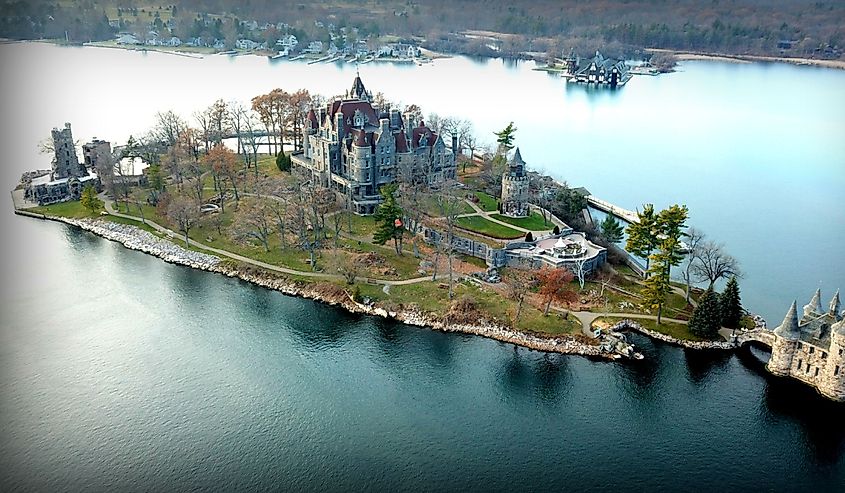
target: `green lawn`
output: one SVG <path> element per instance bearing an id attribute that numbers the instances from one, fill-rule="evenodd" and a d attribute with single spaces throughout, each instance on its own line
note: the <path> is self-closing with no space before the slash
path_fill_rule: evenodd
<path id="1" fill-rule="evenodd" d="M 437 203 L 435 196 L 428 196 L 421 199 L 420 207 L 425 214 L 431 217 L 443 217 L 443 212 Z M 460 201 L 458 214 L 466 214 L 475 212 L 471 206 L 464 201 Z"/>
<path id="2" fill-rule="evenodd" d="M 500 239 L 514 239 L 523 237 L 523 234 L 519 231 L 493 222 L 481 216 L 458 217 L 456 224 L 460 227 L 484 235 Z"/>
<path id="3" fill-rule="evenodd" d="M 494 212 L 498 210 L 498 200 L 490 195 L 483 192 L 477 191 L 473 193 L 479 200 L 478 205 L 483 211 L 488 212 Z"/>
<path id="4" fill-rule="evenodd" d="M 98 212 L 92 214 L 89 210 L 84 208 L 79 201 L 69 201 L 45 206 L 33 207 L 28 211 L 48 215 L 52 215 L 79 219 L 82 218 L 95 218 L 100 217 L 100 213 Z"/>
<path id="5" fill-rule="evenodd" d="M 542 215 L 536 212 L 531 212 L 530 216 L 523 218 L 517 218 L 496 214 L 491 215 L 490 217 L 512 225 L 533 231 L 550 231 L 554 228 L 554 224 L 551 222 L 545 223 Z"/>
<path id="6" fill-rule="evenodd" d="M 695 335 L 690 332 L 687 325 L 664 321 L 659 326 L 655 320 L 645 319 L 631 319 L 645 328 L 671 336 L 678 339 L 694 341 L 698 342 L 703 341 L 709 340 Z M 599 317 L 595 321 L 603 321 L 612 325 L 622 320 L 622 318 L 616 317 Z M 721 338 L 716 339 L 721 341 Z"/>

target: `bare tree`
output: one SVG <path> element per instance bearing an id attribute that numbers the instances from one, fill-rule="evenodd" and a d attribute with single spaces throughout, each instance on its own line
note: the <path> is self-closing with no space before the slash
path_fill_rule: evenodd
<path id="1" fill-rule="evenodd" d="M 462 211 L 463 198 L 455 192 L 455 189 L 447 185 L 435 198 L 438 208 L 442 218 L 446 224 L 446 244 L 444 248 L 446 249 L 449 279 L 449 289 L 448 296 L 450 300 L 454 297 L 453 285 L 453 265 L 454 249 L 453 245 L 455 225 L 458 217 Z"/>
<path id="2" fill-rule="evenodd" d="M 579 283 L 580 289 L 583 290 L 585 284 L 586 276 L 584 267 L 586 262 L 586 257 L 582 256 L 573 261 L 573 272 Z"/>
<path id="3" fill-rule="evenodd" d="M 169 147 L 175 146 L 180 136 L 188 127 L 187 123 L 173 111 L 169 110 L 165 112 L 158 112 L 155 116 L 155 123 L 151 131 L 151 135 L 159 142 Z"/>
<path id="4" fill-rule="evenodd" d="M 361 264 L 355 256 L 342 251 L 338 249 L 334 249 L 328 256 L 327 263 L 331 269 L 336 271 L 343 277 L 347 284 L 352 285 L 355 281 L 361 271 Z"/>
<path id="5" fill-rule="evenodd" d="M 702 281 L 708 280 L 710 289 L 720 279 L 734 276 L 738 277 L 742 276 L 738 261 L 733 257 L 725 252 L 723 245 L 710 241 L 703 241 L 700 245 L 700 251 L 698 257 L 698 261 L 692 267 L 692 274 Z"/>
<path id="6" fill-rule="evenodd" d="M 514 328 L 518 325 L 519 319 L 521 314 L 525 299 L 534 282 L 533 277 L 527 272 L 510 268 L 506 279 L 507 285 L 507 292 L 508 298 L 517 303 L 516 309 L 512 321 Z"/>
<path id="7" fill-rule="evenodd" d="M 694 228 L 690 228 L 687 232 L 684 241 L 687 247 L 687 251 L 682 276 L 686 284 L 686 301 L 689 305 L 691 298 L 691 289 L 693 274 L 694 264 L 700 260 L 702 244 L 705 239 L 704 233 Z"/>
<path id="8" fill-rule="evenodd" d="M 189 245 L 189 232 L 195 226 L 199 219 L 199 209 L 197 203 L 186 197 L 179 196 L 172 198 L 168 206 L 167 215 L 170 220 L 177 226 L 178 230 L 184 234 L 185 244 L 187 248 Z"/>
<path id="9" fill-rule="evenodd" d="M 261 243 L 267 253 L 270 251 L 269 238 L 273 230 L 273 219 L 272 212 L 262 199 L 246 199 L 239 205 L 233 221 L 232 234 L 235 239 L 241 241 L 257 240 Z"/>

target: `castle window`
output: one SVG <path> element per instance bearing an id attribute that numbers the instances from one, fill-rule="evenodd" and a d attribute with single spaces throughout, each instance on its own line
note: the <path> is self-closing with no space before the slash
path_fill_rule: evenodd
<path id="1" fill-rule="evenodd" d="M 821 357 L 822 359 L 826 359 L 827 357 L 827 353 L 823 351 L 822 350 Z"/>
<path id="2" fill-rule="evenodd" d="M 838 376 L 840 369 L 841 368 L 837 365 L 834 370 L 834 376 Z"/>
<path id="3" fill-rule="evenodd" d="M 814 347 L 810 346 L 809 350 L 809 354 L 814 354 Z"/>
<path id="4" fill-rule="evenodd" d="M 814 376 L 816 376 L 817 377 L 819 373 L 819 368 L 817 367 L 816 366 Z"/>
<path id="5" fill-rule="evenodd" d="M 806 371 L 804 372 L 809 373 L 811 368 L 811 364 L 809 362 L 806 367 Z"/>
<path id="6" fill-rule="evenodd" d="M 802 360 L 800 359 L 798 361 L 797 368 L 799 371 L 802 367 Z"/>

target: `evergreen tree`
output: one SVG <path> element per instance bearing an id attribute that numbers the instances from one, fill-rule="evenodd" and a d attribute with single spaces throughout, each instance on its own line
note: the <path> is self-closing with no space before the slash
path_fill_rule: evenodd
<path id="1" fill-rule="evenodd" d="M 667 252 L 671 251 L 675 242 L 673 238 L 667 238 L 664 243 L 671 243 L 650 256 L 651 265 L 647 273 L 647 277 L 645 281 L 645 287 L 642 291 L 642 297 L 641 308 L 649 311 L 656 310 L 658 326 L 661 322 L 662 310 L 665 300 L 671 289 L 669 278 L 664 274 L 670 267 L 670 256 Z"/>
<path id="2" fill-rule="evenodd" d="M 99 209 L 103 208 L 104 204 L 102 200 L 97 197 L 97 193 L 93 186 L 87 185 L 83 190 L 81 194 L 80 201 L 82 206 L 87 209 L 93 214 Z"/>
<path id="3" fill-rule="evenodd" d="M 530 231 L 526 233 L 525 238 L 524 238 L 526 242 L 533 242 L 534 240 L 532 232 L 530 232 Z"/>
<path id="4" fill-rule="evenodd" d="M 277 155 L 276 160 L 276 164 L 279 170 L 285 172 L 291 171 L 292 161 L 291 157 L 283 152 L 282 152 Z"/>
<path id="5" fill-rule="evenodd" d="M 600 224 L 601 234 L 607 241 L 614 244 L 620 242 L 623 237 L 623 228 L 619 222 L 611 215 L 607 215 L 605 220 Z"/>
<path id="6" fill-rule="evenodd" d="M 638 212 L 638 217 L 639 221 L 629 225 L 627 230 L 628 234 L 625 250 L 630 253 L 639 257 L 646 259 L 646 270 L 650 270 L 650 260 L 651 255 L 658 243 L 656 226 L 656 219 L 653 204 L 645 204 L 642 212 Z"/>
<path id="7" fill-rule="evenodd" d="M 404 226 L 402 222 L 403 212 L 397 203 L 395 196 L 397 184 L 389 184 L 381 187 L 380 191 L 383 201 L 377 208 L 374 218 L 377 224 L 377 228 L 373 235 L 373 239 L 374 243 L 384 245 L 388 240 L 393 239 L 396 252 L 398 255 L 402 255 L 402 239 L 404 230 Z"/>
<path id="8" fill-rule="evenodd" d="M 719 298 L 721 319 L 721 325 L 731 329 L 738 329 L 742 318 L 743 312 L 741 304 L 739 287 L 735 275 L 727 283 L 724 291 Z"/>
<path id="9" fill-rule="evenodd" d="M 689 329 L 691 333 L 703 338 L 715 338 L 721 326 L 721 320 L 719 302 L 718 297 L 712 289 L 708 289 L 700 300 L 689 321 Z"/>
<path id="10" fill-rule="evenodd" d="M 506 128 L 499 132 L 493 132 L 497 137 L 497 141 L 500 150 L 504 150 L 505 152 L 513 148 L 513 143 L 515 131 L 518 130 L 514 126 L 513 122 L 510 122 Z"/>

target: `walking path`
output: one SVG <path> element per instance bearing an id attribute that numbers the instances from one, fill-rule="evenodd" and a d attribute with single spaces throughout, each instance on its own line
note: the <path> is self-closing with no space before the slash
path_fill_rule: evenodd
<path id="1" fill-rule="evenodd" d="M 254 266 L 277 272 L 314 278 L 331 279 L 345 279 L 340 275 L 309 271 L 302 271 L 274 265 L 256 260 L 225 250 L 210 246 L 189 238 L 188 244 L 195 247 Z M 101 194 L 101 198 L 104 202 L 106 211 L 111 215 L 144 223 L 172 239 L 178 238 L 182 235 L 158 224 L 148 219 L 143 220 L 139 217 L 121 213 L 114 209 L 113 202 L 105 194 Z M 365 277 L 357 277 L 355 281 L 366 282 L 373 282 L 384 285 L 406 285 L 431 281 L 431 276 L 427 276 L 403 280 L 394 280 L 376 279 Z"/>
<path id="2" fill-rule="evenodd" d="M 582 332 L 589 337 L 593 337 L 593 331 L 591 327 L 592 322 L 601 317 L 612 317 L 638 319 L 657 320 L 657 316 L 646 314 L 626 313 L 604 312 L 568 311 L 572 314 L 577 317 L 582 324 Z M 689 321 L 664 317 L 661 317 L 661 321 L 666 321 L 686 325 Z M 559 311 L 563 310 L 555 308 Z"/>

